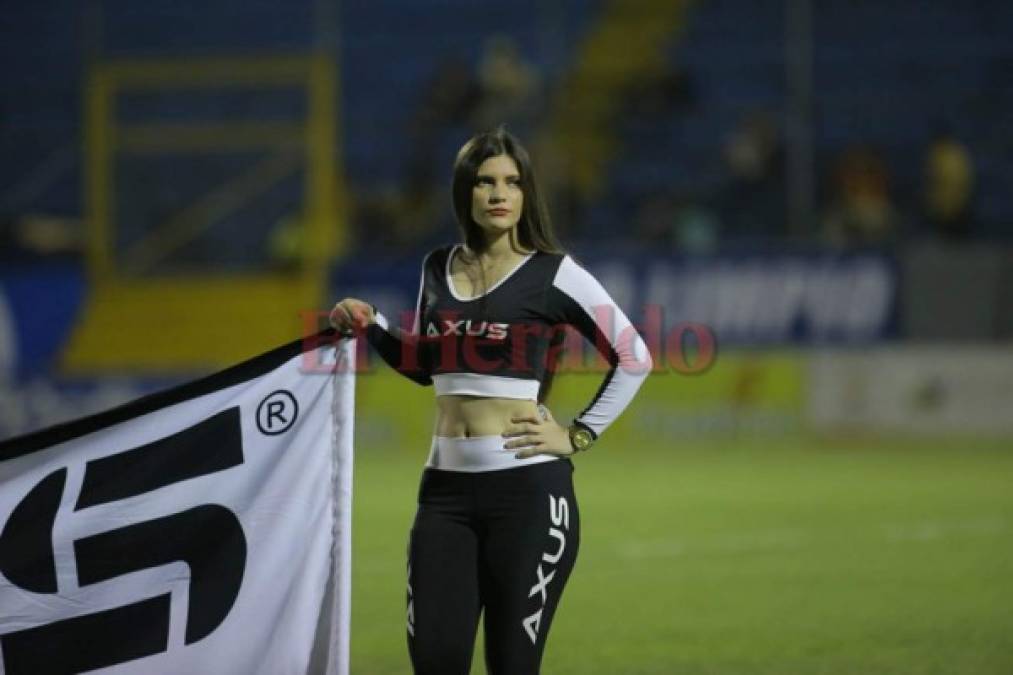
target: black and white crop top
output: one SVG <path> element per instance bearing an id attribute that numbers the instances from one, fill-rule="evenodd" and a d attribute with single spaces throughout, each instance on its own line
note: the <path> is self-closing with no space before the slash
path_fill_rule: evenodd
<path id="1" fill-rule="evenodd" d="M 385 361 L 402 374 L 423 385 L 433 384 L 437 395 L 455 394 L 536 400 L 548 366 L 551 344 L 566 324 L 574 327 L 599 350 L 610 366 L 594 398 L 575 420 L 598 435 L 625 409 L 652 368 L 652 359 L 642 338 L 599 282 L 568 255 L 533 252 L 484 294 L 470 298 L 458 294 L 451 279 L 450 264 L 461 245 L 452 245 L 433 250 L 424 259 L 415 313 L 398 328 L 380 313 L 366 331 L 367 338 Z"/>

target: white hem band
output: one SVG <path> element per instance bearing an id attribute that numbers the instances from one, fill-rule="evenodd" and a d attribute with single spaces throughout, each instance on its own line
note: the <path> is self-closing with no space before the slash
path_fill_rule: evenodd
<path id="1" fill-rule="evenodd" d="M 524 399 L 537 400 L 540 384 L 538 380 L 514 378 L 462 372 L 454 373 L 432 374 L 432 378 L 436 396 L 458 394 L 513 399 Z"/>
<path id="2" fill-rule="evenodd" d="M 490 436 L 460 437 L 449 437 L 433 436 L 430 453 L 425 467 L 440 470 L 466 472 L 473 473 L 509 469 L 558 460 L 557 456 L 540 454 L 527 459 L 516 459 L 515 454 L 520 449 L 504 450 L 502 445 L 509 440 L 497 435 Z"/>

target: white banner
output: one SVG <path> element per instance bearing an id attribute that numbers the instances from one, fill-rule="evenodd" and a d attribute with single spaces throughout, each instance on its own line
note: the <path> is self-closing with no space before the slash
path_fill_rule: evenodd
<path id="1" fill-rule="evenodd" d="M 209 377 L 101 414 L 0 444 L 0 673 L 32 675 L 94 671 L 111 674 L 347 674 L 348 656 L 354 340 L 317 347 L 296 342 Z"/>

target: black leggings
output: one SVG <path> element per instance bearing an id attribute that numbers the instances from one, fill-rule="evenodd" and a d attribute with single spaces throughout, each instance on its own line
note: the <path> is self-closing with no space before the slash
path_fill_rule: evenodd
<path id="1" fill-rule="evenodd" d="M 408 647 L 416 675 L 465 675 L 469 674 L 479 615 L 484 610 L 486 665 L 489 675 L 537 675 L 550 623 L 576 558 L 579 542 L 579 515 L 571 478 L 573 465 L 566 459 L 510 469 L 472 473 L 425 469 L 421 480 L 418 511 L 410 534 L 408 570 Z"/>

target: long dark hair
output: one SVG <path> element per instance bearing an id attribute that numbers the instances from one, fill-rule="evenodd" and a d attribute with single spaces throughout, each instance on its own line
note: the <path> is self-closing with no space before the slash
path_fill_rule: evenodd
<path id="1" fill-rule="evenodd" d="M 454 164 L 452 190 L 454 211 L 466 245 L 474 253 L 481 253 L 486 245 L 482 230 L 472 218 L 472 191 L 475 184 L 478 168 L 485 160 L 495 156 L 506 155 L 512 158 L 518 167 L 521 187 L 524 197 L 521 217 L 517 225 L 518 243 L 525 248 L 550 253 L 561 253 L 562 249 L 555 235 L 545 203 L 540 196 L 529 155 L 521 143 L 502 126 L 494 130 L 475 134 L 459 151 Z"/>
<path id="2" fill-rule="evenodd" d="M 472 192 L 480 165 L 491 157 L 506 155 L 513 159 L 519 170 L 523 201 L 522 213 L 517 225 L 517 240 L 522 247 L 546 253 L 562 254 L 563 250 L 555 235 L 547 208 L 539 193 L 529 154 L 519 140 L 500 126 L 494 130 L 478 133 L 462 146 L 454 162 L 452 189 L 454 211 L 466 246 L 474 254 L 482 252 L 487 244 L 482 231 L 472 217 Z M 558 347 L 564 336 L 561 328 L 553 332 L 549 350 L 550 356 L 537 397 L 538 403 L 544 403 L 550 392 L 557 359 L 551 357 L 558 354 Z"/>

